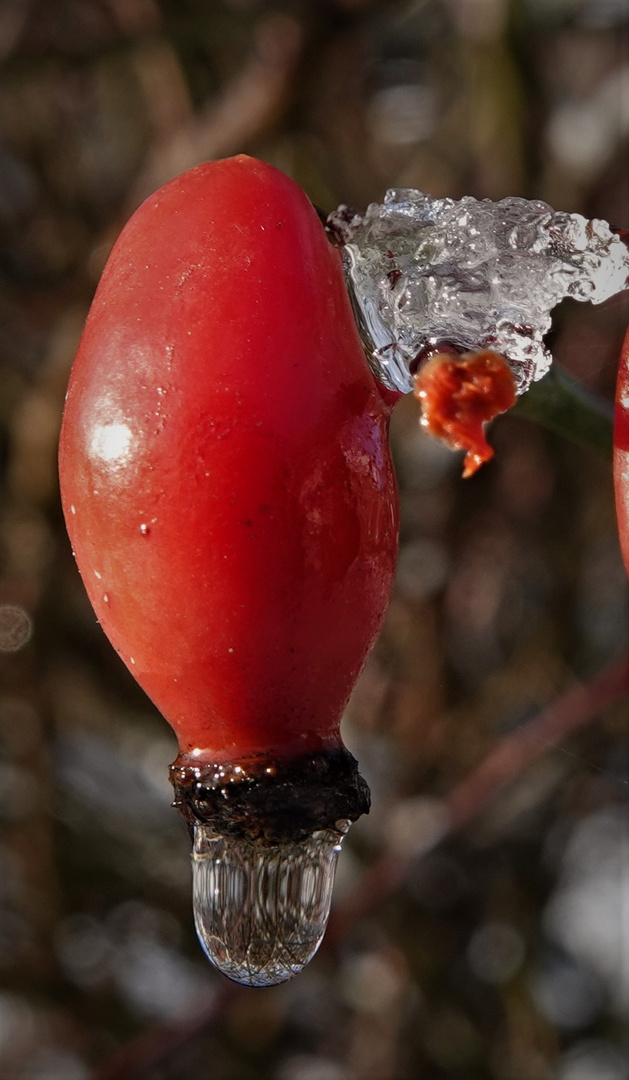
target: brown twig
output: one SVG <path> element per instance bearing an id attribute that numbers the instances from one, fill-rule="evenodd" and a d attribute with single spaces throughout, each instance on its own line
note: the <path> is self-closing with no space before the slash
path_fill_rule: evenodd
<path id="1" fill-rule="evenodd" d="M 236 996 L 246 993 L 245 988 L 225 981 L 208 1000 L 192 1017 L 166 1024 L 156 1025 L 146 1029 L 130 1040 L 104 1062 L 93 1074 L 93 1080 L 138 1080 L 199 1035 L 211 1024 L 221 1017 Z"/>
<path id="2" fill-rule="evenodd" d="M 530 764 L 545 751 L 557 746 L 568 736 L 580 729 L 629 691 L 629 654 L 625 653 L 606 667 L 587 683 L 576 685 L 527 723 L 500 741 L 475 770 L 453 790 L 446 802 L 452 831 L 467 825 L 481 810 Z"/>
<path id="3" fill-rule="evenodd" d="M 385 852 L 361 877 L 356 887 L 334 914 L 328 933 L 329 940 L 338 940 L 354 922 L 378 906 L 401 886 L 417 860 L 445 838 L 468 825 L 485 810 L 490 803 L 531 764 L 545 752 L 559 745 L 566 737 L 575 733 L 629 691 L 629 653 L 624 653 L 586 683 L 573 686 L 531 720 L 500 740 L 475 769 L 450 792 L 443 802 L 424 808 L 413 843 L 403 853 Z"/>
<path id="4" fill-rule="evenodd" d="M 290 99 L 289 91 L 303 45 L 303 36 L 299 24 L 288 16 L 273 14 L 260 21 L 256 31 L 256 49 L 248 64 L 225 86 L 219 98 L 213 99 L 186 124 L 153 147 L 143 170 L 132 190 L 129 202 L 131 210 L 148 194 L 181 172 L 206 160 L 223 157 L 240 151 L 277 121 Z"/>

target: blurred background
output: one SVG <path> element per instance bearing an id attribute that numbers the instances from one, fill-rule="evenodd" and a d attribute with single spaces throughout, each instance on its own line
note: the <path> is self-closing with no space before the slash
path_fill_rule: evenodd
<path id="1" fill-rule="evenodd" d="M 629 1079 L 629 733 L 626 698 L 591 704 L 589 722 L 526 765 L 505 757 L 509 781 L 494 799 L 478 783 L 460 787 L 506 737 L 627 650 L 627 588 L 616 539 L 610 463 L 512 413 L 492 425 L 496 459 L 471 480 L 461 482 L 459 458 L 421 434 L 414 402 L 405 399 L 395 412 L 392 436 L 402 504 L 401 550 L 395 591 L 383 632 L 348 709 L 343 731 L 373 789 L 374 810 L 351 831 L 340 863 L 337 898 L 341 930 L 299 978 L 281 988 L 236 992 L 204 960 L 192 929 L 187 835 L 171 804 L 166 768 L 177 752 L 170 730 L 128 675 L 96 624 L 72 560 L 57 496 L 56 445 L 66 380 L 89 302 L 111 244 L 140 199 L 171 176 L 206 159 L 247 151 L 289 172 L 326 211 L 343 202 L 362 208 L 392 186 L 414 186 L 437 196 L 532 197 L 629 228 L 629 2 L 621 0 L 1 0 L 0 25 L 0 1076 L 9 1080 L 546 1080 Z M 551 345 L 562 366 L 608 404 L 629 306 L 621 297 L 599 308 L 566 303 L 557 311 Z M 454 792 L 465 826 L 454 830 L 446 819 Z"/>

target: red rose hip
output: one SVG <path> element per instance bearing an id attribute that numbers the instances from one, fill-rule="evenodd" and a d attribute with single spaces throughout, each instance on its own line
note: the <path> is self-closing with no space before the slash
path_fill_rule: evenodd
<path id="1" fill-rule="evenodd" d="M 244 156 L 199 166 L 166 185 L 143 204 L 124 228 L 105 268 L 73 367 L 59 447 L 62 500 L 73 548 L 90 600 L 111 643 L 178 735 L 180 754 L 171 771 L 177 802 L 193 829 L 196 926 L 211 959 L 231 977 L 257 986 L 281 981 L 302 967 L 319 945 L 327 918 L 335 861 L 346 826 L 368 808 L 368 791 L 338 734 L 341 714 L 387 607 L 396 555 L 397 499 L 387 440 L 388 411 L 366 363 L 345 290 L 339 251 L 331 245 L 313 207 L 297 185 L 272 167 Z"/>
<path id="2" fill-rule="evenodd" d="M 613 466 L 616 508 L 621 549 L 626 569 L 629 574 L 629 330 L 623 343 L 617 377 L 614 425 L 614 445 Z"/>

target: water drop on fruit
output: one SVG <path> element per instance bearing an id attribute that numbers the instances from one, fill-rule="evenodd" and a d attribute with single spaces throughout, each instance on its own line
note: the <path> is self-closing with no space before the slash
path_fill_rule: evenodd
<path id="1" fill-rule="evenodd" d="M 300 842 L 263 843 L 258 839 L 224 837 L 205 824 L 195 826 L 192 858 L 193 872 L 193 907 L 198 936 L 211 962 L 224 974 L 234 981 L 256 987 L 275 985 L 293 977 L 310 961 L 321 943 L 329 916 L 336 864 L 344 835 L 351 822 L 341 820 L 334 829 L 317 830 Z"/>

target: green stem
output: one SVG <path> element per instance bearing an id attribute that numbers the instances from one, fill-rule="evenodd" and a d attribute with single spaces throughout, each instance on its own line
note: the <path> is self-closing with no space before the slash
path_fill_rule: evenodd
<path id="1" fill-rule="evenodd" d="M 613 431 L 613 406 L 591 394 L 566 374 L 558 365 L 554 364 L 550 372 L 518 399 L 515 408 L 516 414 L 532 420 L 582 446 L 589 448 L 605 458 L 611 459 Z"/>

